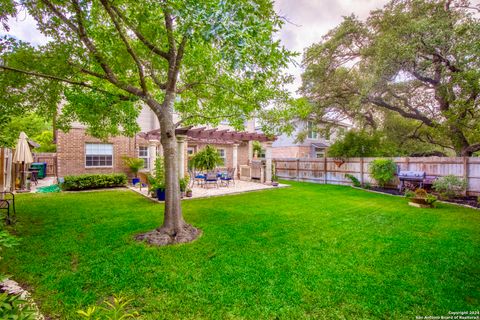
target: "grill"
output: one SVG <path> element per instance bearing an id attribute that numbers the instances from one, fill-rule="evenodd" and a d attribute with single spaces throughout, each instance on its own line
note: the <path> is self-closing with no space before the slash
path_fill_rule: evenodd
<path id="1" fill-rule="evenodd" d="M 400 181 L 400 190 L 403 190 L 404 187 L 404 183 L 407 182 L 418 183 L 420 187 L 423 187 L 423 184 L 426 177 L 426 173 L 423 171 L 401 171 L 398 173 L 398 177 Z"/>

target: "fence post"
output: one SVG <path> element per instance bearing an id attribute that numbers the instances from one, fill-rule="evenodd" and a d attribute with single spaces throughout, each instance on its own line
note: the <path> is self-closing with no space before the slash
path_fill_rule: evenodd
<path id="1" fill-rule="evenodd" d="M 0 148 L 0 192 L 4 191 L 5 184 L 5 180 L 6 176 L 4 170 L 5 172 L 4 157 L 5 159 L 4 154 L 5 153 L 4 148 Z"/>
<path id="2" fill-rule="evenodd" d="M 324 184 L 327 184 L 327 180 L 328 182 L 327 177 L 327 158 L 325 155 L 324 160 Z"/>
<path id="3" fill-rule="evenodd" d="M 299 164 L 300 160 L 298 157 L 296 160 L 296 177 L 298 182 L 300 179 L 299 168 L 300 170 Z"/>
<path id="4" fill-rule="evenodd" d="M 463 177 L 466 183 L 465 193 L 465 197 L 468 193 L 469 181 L 468 182 L 469 174 L 468 170 L 469 168 L 469 163 L 468 163 L 469 158 L 465 156 L 463 158 Z"/>
<path id="5" fill-rule="evenodd" d="M 360 180 L 362 187 L 364 184 L 364 159 L 362 156 L 360 159 Z"/>

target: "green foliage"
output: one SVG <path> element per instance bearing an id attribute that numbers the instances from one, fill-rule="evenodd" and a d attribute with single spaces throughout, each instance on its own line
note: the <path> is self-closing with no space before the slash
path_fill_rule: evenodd
<path id="1" fill-rule="evenodd" d="M 120 187 L 125 186 L 127 182 L 127 178 L 125 174 L 121 173 L 115 173 L 111 174 L 89 174 L 66 176 L 64 177 L 64 181 L 61 186 L 63 190 L 71 191 L 80 190 L 84 190 L 101 188 L 105 188 Z"/>
<path id="2" fill-rule="evenodd" d="M 121 159 L 125 162 L 124 163 L 130 170 L 134 175 L 136 178 L 139 171 L 139 170 L 143 168 L 145 164 L 143 159 L 141 159 L 133 157 L 124 157 Z"/>
<path id="3" fill-rule="evenodd" d="M 357 187 L 361 187 L 361 184 L 359 180 L 354 176 L 350 174 L 345 174 L 345 177 L 351 180 L 351 181 L 353 185 L 353 186 Z"/>
<path id="4" fill-rule="evenodd" d="M 155 161 L 154 168 L 154 175 L 148 175 L 147 177 L 150 190 L 150 192 L 154 191 L 158 189 L 164 189 L 166 188 L 165 181 L 165 177 L 164 158 L 162 157 L 157 157 Z"/>
<path id="5" fill-rule="evenodd" d="M 217 166 L 222 164 L 223 159 L 219 155 L 218 150 L 214 147 L 208 144 L 205 148 L 195 154 L 191 159 L 192 166 L 197 169 L 209 171 L 215 169 Z"/>
<path id="6" fill-rule="evenodd" d="M 179 179 L 179 183 L 180 189 L 181 192 L 185 192 L 187 189 L 187 188 L 190 178 L 189 176 L 185 176 L 184 178 Z"/>
<path id="7" fill-rule="evenodd" d="M 129 300 L 124 297 L 120 296 L 114 296 L 110 301 L 106 299 L 100 307 L 95 306 L 89 307 L 85 310 L 78 310 L 76 313 L 84 319 L 93 320 L 113 320 L 134 319 L 139 318 L 139 313 L 136 311 L 130 311 L 129 308 L 132 300 Z"/>
<path id="8" fill-rule="evenodd" d="M 436 1 L 391 0 L 380 10 L 372 11 L 367 19 L 361 20 L 353 15 L 344 17 L 343 22 L 327 33 L 320 42 L 311 46 L 305 51 L 303 59 L 305 68 L 301 93 L 312 103 L 307 116 L 320 122 L 326 118 L 348 119 L 358 127 L 374 132 L 378 130 L 391 137 L 398 153 L 413 153 L 434 150 L 454 152 L 467 155 L 480 149 L 480 109 L 478 103 L 480 76 L 480 18 L 469 0 Z"/>
<path id="9" fill-rule="evenodd" d="M 356 131 L 352 130 L 347 132 L 343 137 L 335 141 L 328 149 L 328 157 L 369 157 L 384 156 L 389 152 L 385 150 L 385 146 L 382 143 L 379 135 L 370 133 L 365 131 Z"/>
<path id="10" fill-rule="evenodd" d="M 262 156 L 265 152 L 265 151 L 262 146 L 260 142 L 258 141 L 253 141 L 253 157 L 256 153 L 258 157 L 262 157 Z"/>
<path id="11" fill-rule="evenodd" d="M 0 121 L 0 146 L 12 147 L 16 145 L 20 132 L 24 131 L 31 140 L 35 140 L 34 138 L 41 136 L 43 132 L 49 129 L 49 125 L 47 124 L 45 119 L 33 113 L 23 115 L 10 117 L 8 120 Z"/>
<path id="12" fill-rule="evenodd" d="M 389 159 L 375 159 L 370 163 L 369 170 L 370 174 L 376 181 L 380 187 L 383 187 L 394 179 L 397 169 L 397 165 L 393 160 Z"/>
<path id="13" fill-rule="evenodd" d="M 404 194 L 405 197 L 409 199 L 415 197 L 416 194 L 415 193 L 413 190 L 407 189 Z"/>
<path id="14" fill-rule="evenodd" d="M 38 135 L 34 136 L 32 140 L 40 144 L 40 147 L 36 148 L 35 147 L 35 152 L 56 152 L 56 144 L 53 143 L 53 134 L 51 130 L 47 130 L 49 131 L 44 131 Z"/>
<path id="15" fill-rule="evenodd" d="M 74 120 L 87 125 L 89 133 L 101 138 L 111 135 L 132 135 L 139 130 L 136 120 L 143 101 L 150 100 L 158 103 L 158 111 L 171 108 L 170 102 L 160 107 L 166 98 L 174 98 L 174 108 L 186 124 L 207 124 L 216 125 L 226 117 L 235 128 L 241 129 L 252 113 L 261 110 L 274 100 L 279 104 L 290 99 L 284 85 L 293 79 L 282 72 L 293 56 L 274 36 L 285 21 L 275 12 L 272 1 L 250 1 L 246 0 L 224 1 L 167 0 L 150 2 L 134 1 L 111 2 L 107 5 L 94 1 L 82 2 L 78 8 L 69 2 L 55 2 L 55 10 L 40 1 L 21 1 L 24 10 L 37 22 L 40 31 L 51 41 L 38 47 L 9 38 L 1 43 L 0 59 L 7 66 L 18 71 L 7 70 L 0 74 L 0 116 L 5 111 L 23 113 L 21 105 L 44 110 L 49 120 L 63 93 L 64 104 L 58 116 L 60 129 L 68 130 Z M 82 17 L 74 22 L 86 25 L 89 41 L 95 44 L 97 54 L 93 54 L 76 32 L 72 32 L 69 25 L 54 13 L 61 12 L 68 17 L 73 16 Z M 178 79 L 177 92 L 167 96 L 164 84 Z M 8 8 L 0 14 L 0 21 L 6 23 L 9 15 L 14 15 L 16 10 L 10 10 L 11 0 Z M 178 76 L 169 72 L 169 63 L 173 61 L 178 68 Z M 168 18 L 173 19 L 172 29 L 167 29 Z M 56 80 L 39 76 L 31 73 L 57 77 Z M 120 12 L 121 16 L 111 15 L 109 9 Z M 175 60 L 168 57 L 169 53 L 175 53 Z M 41 103 L 41 107 L 36 107 L 37 100 Z M 28 77 L 22 71 L 31 72 Z M 81 11 L 80 15 L 75 14 L 77 9 Z"/>
<path id="16" fill-rule="evenodd" d="M 433 183 L 433 189 L 441 195 L 442 197 L 450 199 L 461 195 L 466 190 L 467 186 L 466 180 L 453 175 L 448 175 L 436 179 Z"/>
<path id="17" fill-rule="evenodd" d="M 29 302 L 21 298 L 20 295 L 12 295 L 5 293 L 0 293 L 0 319 L 5 320 L 36 320 L 35 311 L 30 305 Z"/>

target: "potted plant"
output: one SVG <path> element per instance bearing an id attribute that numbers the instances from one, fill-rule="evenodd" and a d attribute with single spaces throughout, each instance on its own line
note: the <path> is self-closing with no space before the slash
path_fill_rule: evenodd
<path id="1" fill-rule="evenodd" d="M 278 180 L 278 178 L 276 174 L 276 169 L 274 164 L 272 164 L 272 186 L 277 187 L 279 185 Z"/>
<path id="2" fill-rule="evenodd" d="M 144 168 L 144 160 L 142 159 L 131 157 L 123 157 L 124 164 L 129 168 L 132 173 L 133 173 L 134 177 L 132 180 L 132 184 L 134 185 L 139 184 L 140 180 L 137 176 L 140 169 Z"/>
<path id="3" fill-rule="evenodd" d="M 428 194 L 425 189 L 420 188 L 414 191 L 414 192 L 409 190 L 405 193 L 405 197 L 409 199 L 409 205 L 417 207 L 426 208 L 430 208 L 434 207 L 434 203 L 437 201 L 437 197 L 431 194 Z"/>
<path id="4" fill-rule="evenodd" d="M 221 164 L 223 160 L 220 156 L 217 149 L 211 145 L 207 145 L 206 147 L 197 153 L 191 158 L 192 166 L 197 169 L 201 170 L 210 171 L 214 169 Z"/>
<path id="5" fill-rule="evenodd" d="M 186 190 L 186 197 L 192 197 L 193 196 L 192 189 L 188 188 Z"/>
<path id="6" fill-rule="evenodd" d="M 155 162 L 154 175 L 148 175 L 149 188 L 149 192 L 155 196 L 156 196 L 159 201 L 165 201 L 165 180 L 164 159 L 162 158 L 157 158 Z"/>
<path id="7" fill-rule="evenodd" d="M 181 195 L 182 199 L 183 198 L 187 189 L 188 184 L 189 180 L 189 177 L 187 176 L 183 178 L 182 177 L 179 181 L 179 183 Z"/>

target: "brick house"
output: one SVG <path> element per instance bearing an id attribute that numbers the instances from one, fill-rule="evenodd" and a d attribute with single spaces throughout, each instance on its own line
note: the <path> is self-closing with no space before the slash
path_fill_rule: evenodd
<path id="1" fill-rule="evenodd" d="M 325 158 L 328 147 L 334 142 L 338 135 L 343 130 L 347 130 L 351 127 L 347 124 L 341 123 L 335 123 L 334 128 L 328 136 L 322 135 L 319 131 L 317 126 L 311 121 L 302 121 L 298 120 L 295 124 L 295 130 L 291 135 L 283 134 L 276 139 L 272 146 L 272 157 L 276 159 L 287 158 Z M 304 141 L 297 141 L 296 137 L 301 133 L 305 133 L 306 135 Z"/>
<path id="2" fill-rule="evenodd" d="M 57 131 L 57 173 L 59 177 L 90 173 L 114 173 L 123 172 L 128 173 L 128 169 L 124 165 L 122 158 L 125 156 L 143 158 L 145 163 L 144 171 L 151 171 L 156 157 L 162 155 L 162 148 L 159 141 L 159 123 L 153 112 L 148 108 L 143 108 L 137 120 L 142 132 L 131 138 L 122 136 L 109 138 L 106 142 L 87 135 L 85 126 L 78 123 L 74 124 L 69 132 Z M 235 167 L 238 174 L 241 166 L 247 166 L 251 164 L 253 153 L 252 141 L 261 141 L 269 150 L 272 142 L 263 135 L 255 132 L 254 121 L 249 121 L 244 124 L 246 132 L 236 132 L 226 124 L 222 124 L 215 128 L 206 127 L 196 128 L 179 128 L 176 133 L 178 145 L 179 155 L 179 165 L 180 175 L 184 176 L 187 172 L 188 157 L 194 154 L 209 144 L 215 146 L 224 161 L 223 167 Z"/>

